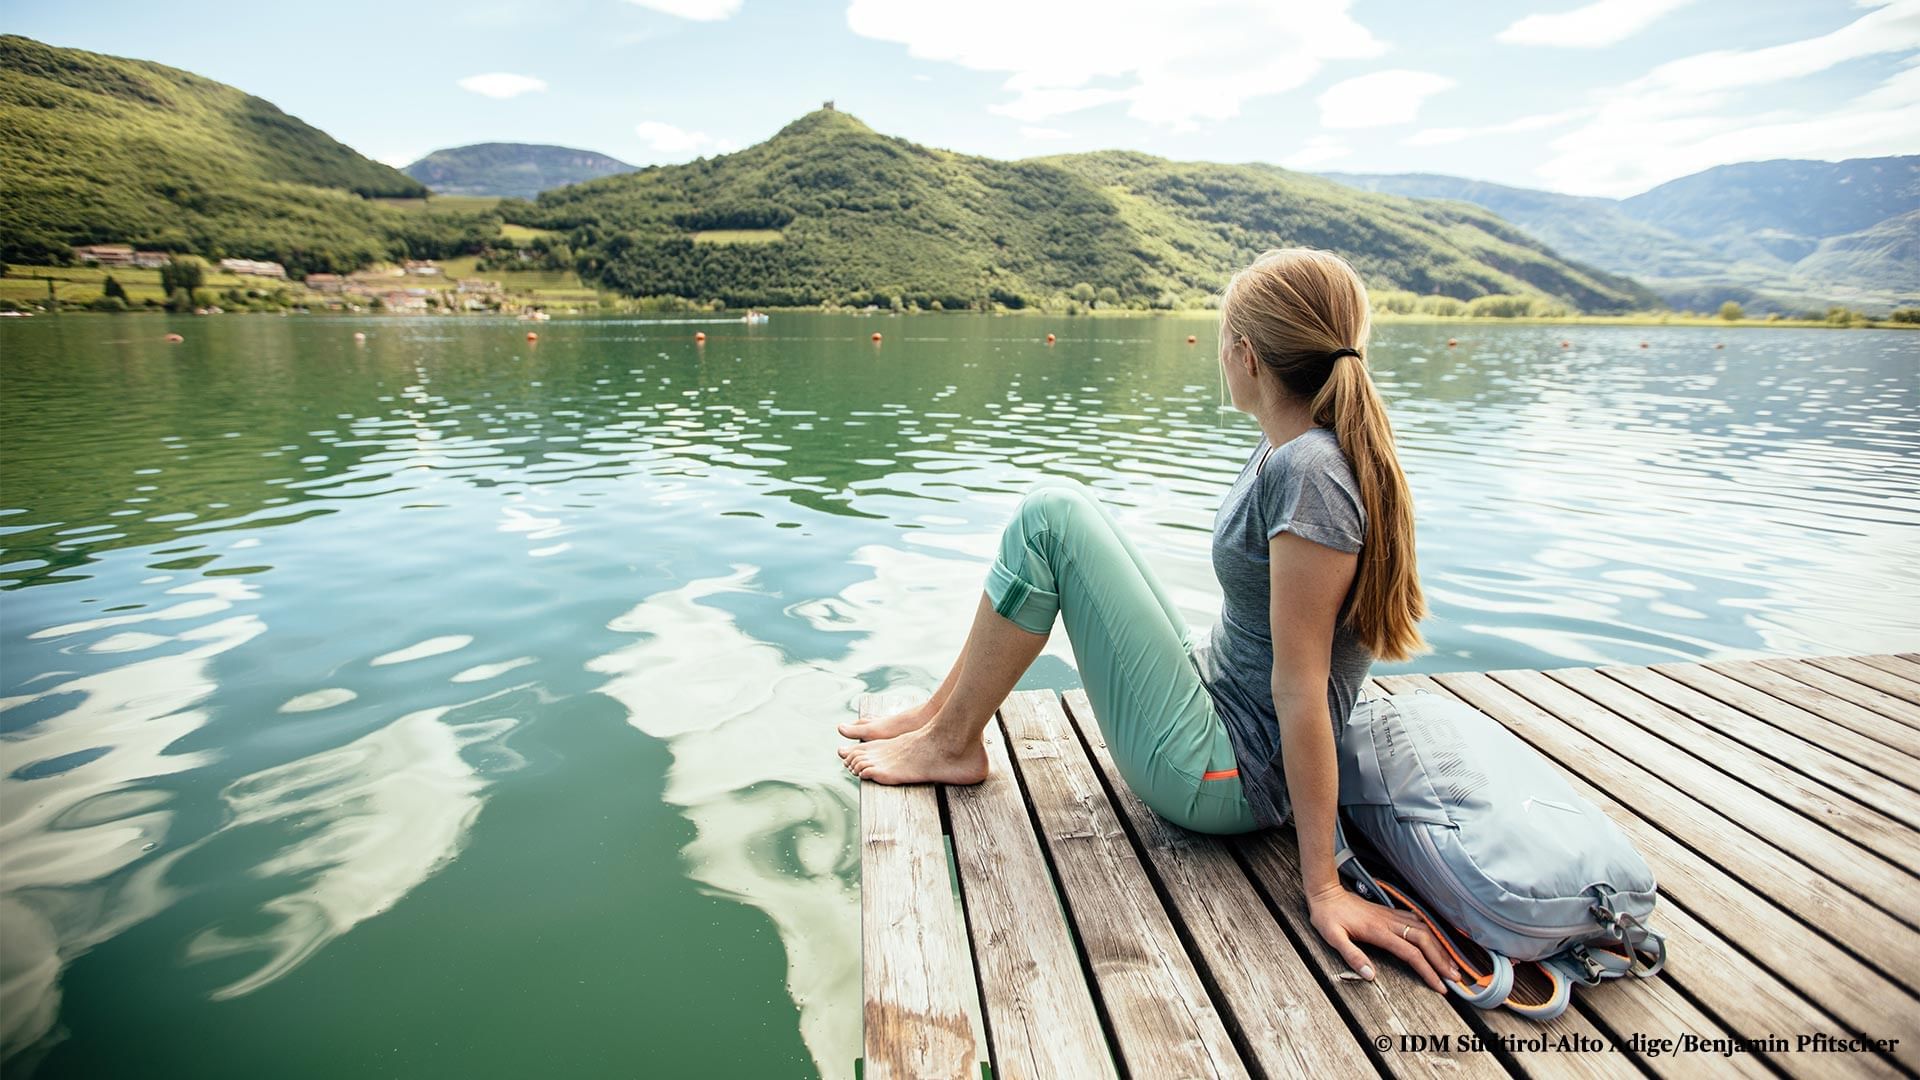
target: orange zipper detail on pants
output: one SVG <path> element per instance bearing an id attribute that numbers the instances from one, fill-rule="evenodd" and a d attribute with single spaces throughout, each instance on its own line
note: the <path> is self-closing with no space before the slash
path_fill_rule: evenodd
<path id="1" fill-rule="evenodd" d="M 1236 777 L 1238 773 L 1237 767 L 1232 769 L 1224 770 L 1209 771 L 1203 773 L 1202 780 L 1212 780 Z"/>

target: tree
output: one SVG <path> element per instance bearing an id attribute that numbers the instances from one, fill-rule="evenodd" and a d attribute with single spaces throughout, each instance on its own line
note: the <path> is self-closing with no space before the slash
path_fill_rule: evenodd
<path id="1" fill-rule="evenodd" d="M 123 286 L 110 275 L 106 275 L 103 282 L 103 298 L 116 298 L 124 303 L 129 299 Z"/>
<path id="2" fill-rule="evenodd" d="M 1744 316 L 1744 310 L 1738 302 L 1729 299 L 1723 303 L 1718 310 L 1718 318 L 1729 322 L 1742 320 Z"/>
<path id="3" fill-rule="evenodd" d="M 193 302 L 191 295 L 185 287 L 174 287 L 169 292 L 166 306 L 169 311 L 180 313 L 192 312 Z"/>
<path id="4" fill-rule="evenodd" d="M 160 267 L 161 288 L 171 296 L 177 290 L 183 290 L 189 294 L 200 288 L 204 281 L 205 264 L 201 260 L 188 256 L 174 256 Z"/>

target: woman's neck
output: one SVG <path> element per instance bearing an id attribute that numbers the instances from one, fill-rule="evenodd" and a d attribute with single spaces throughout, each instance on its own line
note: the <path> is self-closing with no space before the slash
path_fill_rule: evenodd
<path id="1" fill-rule="evenodd" d="M 1314 427 L 1308 402 L 1296 398 L 1271 405 L 1255 414 L 1255 418 L 1271 446 L 1277 447 L 1283 445 Z"/>

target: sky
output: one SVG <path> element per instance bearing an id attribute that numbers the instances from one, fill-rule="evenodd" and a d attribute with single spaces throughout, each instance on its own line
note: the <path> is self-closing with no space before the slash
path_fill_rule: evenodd
<path id="1" fill-rule="evenodd" d="M 537 142 L 592 149 L 638 165 L 685 161 L 752 145 L 827 100 L 890 136 L 1002 159 L 1121 147 L 1189 161 L 1264 162 L 1313 171 L 1440 173 L 1574 194 L 1624 197 L 1717 164 L 1785 157 L 1834 159 L 1920 152 L 1920 0 L 1480 0 L 1462 5 L 1406 0 L 582 0 L 264 4 L 216 12 L 151 2 L 0 0 L 0 32 L 181 67 L 255 93 L 368 155 L 401 166 L 435 149 L 488 141 Z"/>

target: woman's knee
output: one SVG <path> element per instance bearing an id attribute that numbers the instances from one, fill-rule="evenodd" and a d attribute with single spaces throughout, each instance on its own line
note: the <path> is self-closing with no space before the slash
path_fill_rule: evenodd
<path id="1" fill-rule="evenodd" d="M 1046 519 L 1056 519 L 1063 513 L 1091 502 L 1094 497 L 1090 488 L 1079 480 L 1069 477 L 1049 476 L 1034 482 L 1023 497 L 1020 507 L 1021 515 Z"/>

